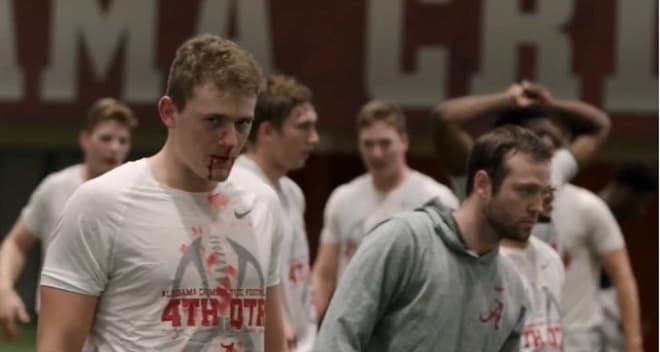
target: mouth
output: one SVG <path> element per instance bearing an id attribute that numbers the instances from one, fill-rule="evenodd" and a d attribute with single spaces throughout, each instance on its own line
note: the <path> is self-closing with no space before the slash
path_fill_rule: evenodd
<path id="1" fill-rule="evenodd" d="M 108 165 L 114 165 L 118 164 L 118 163 L 117 159 L 111 157 L 107 157 L 102 159 L 103 163 L 104 163 Z"/>
<path id="2" fill-rule="evenodd" d="M 527 227 L 533 227 L 538 222 L 535 220 L 526 220 L 521 222 L 521 225 Z"/>
<path id="3" fill-rule="evenodd" d="M 226 156 L 214 154 L 210 156 L 210 161 L 213 166 L 220 167 L 224 164 L 233 161 L 234 158 L 230 156 Z"/>

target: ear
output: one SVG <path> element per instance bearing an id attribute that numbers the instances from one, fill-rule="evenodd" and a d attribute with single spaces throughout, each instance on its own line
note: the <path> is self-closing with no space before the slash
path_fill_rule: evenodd
<path id="1" fill-rule="evenodd" d="M 87 151 L 89 145 L 90 133 L 85 130 L 81 130 L 78 137 L 78 142 L 81 149 L 85 152 Z"/>
<path id="2" fill-rule="evenodd" d="M 258 139 L 269 139 L 273 137 L 277 131 L 276 130 L 275 126 L 274 126 L 268 121 L 264 121 L 258 126 L 258 130 L 257 133 Z"/>
<path id="3" fill-rule="evenodd" d="M 400 133 L 401 140 L 404 150 L 407 151 L 409 146 L 409 138 L 407 133 L 403 132 L 404 133 Z"/>
<path id="4" fill-rule="evenodd" d="M 478 170 L 475 174 L 473 181 L 473 193 L 477 195 L 480 198 L 489 198 L 491 195 L 492 187 L 490 178 L 488 174 L 485 170 Z"/>
<path id="5" fill-rule="evenodd" d="M 162 96 L 158 103 L 158 109 L 160 118 L 167 128 L 176 128 L 176 120 L 175 116 L 178 114 L 178 110 L 171 97 L 167 96 Z"/>

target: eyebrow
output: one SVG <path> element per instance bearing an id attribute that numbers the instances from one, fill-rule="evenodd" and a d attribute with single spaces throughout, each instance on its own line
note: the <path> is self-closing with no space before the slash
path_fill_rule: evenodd
<path id="1" fill-rule="evenodd" d="M 205 114 L 201 117 L 205 119 L 208 118 L 215 118 L 227 120 L 246 120 L 244 119 L 254 120 L 254 116 L 251 115 L 247 116 L 242 116 L 235 119 L 233 119 L 227 115 L 219 113 L 212 113 L 208 114 Z"/>

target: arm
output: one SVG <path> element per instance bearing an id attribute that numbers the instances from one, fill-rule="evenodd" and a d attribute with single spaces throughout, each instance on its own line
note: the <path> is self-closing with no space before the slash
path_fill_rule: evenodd
<path id="1" fill-rule="evenodd" d="M 90 330 L 97 301 L 97 296 L 86 295 L 70 292 L 50 287 L 42 286 L 40 290 L 41 304 L 37 334 L 37 352 L 80 351 Z"/>
<path id="2" fill-rule="evenodd" d="M 312 276 L 313 293 L 313 304 L 316 311 L 317 322 L 321 322 L 336 286 L 339 251 L 339 244 L 335 243 L 321 243 L 318 256 L 315 263 Z"/>
<path id="3" fill-rule="evenodd" d="M 613 285 L 616 289 L 621 315 L 621 323 L 623 327 L 625 340 L 625 351 L 643 351 L 641 330 L 639 302 L 636 282 L 630 265 L 626 249 L 620 249 L 601 254 L 601 262 L 612 281 Z"/>
<path id="4" fill-rule="evenodd" d="M 396 302 L 398 308 L 402 303 L 401 298 L 405 289 L 417 284 L 412 278 L 419 270 L 415 267 L 421 260 L 419 243 L 408 224 L 399 219 L 391 219 L 379 225 L 369 233 L 349 263 L 341 279 L 333 296 L 317 338 L 314 350 L 318 352 L 333 351 L 365 351 L 369 345 L 372 335 L 383 317 L 387 316 L 392 302 Z"/>
<path id="5" fill-rule="evenodd" d="M 265 329 L 265 351 L 270 352 L 286 352 L 287 350 L 284 334 L 283 322 L 281 308 L 281 301 L 279 285 L 275 286 L 267 287 L 266 303 L 265 312 L 266 316 Z"/>
<path id="6" fill-rule="evenodd" d="M 493 94 L 476 96 L 469 96 L 448 100 L 436 106 L 432 112 L 432 127 L 436 152 L 450 175 L 459 176 L 465 174 L 465 166 L 473 145 L 473 138 L 462 128 L 466 123 L 480 117 L 518 106 L 522 106 L 528 102 L 522 99 L 522 87 L 518 84 L 513 84 L 505 91 Z"/>
<path id="7" fill-rule="evenodd" d="M 580 168 L 589 162 L 608 137 L 611 125 L 608 115 L 604 112 L 589 104 L 575 100 L 559 99 L 552 97 L 548 90 L 542 86 L 525 80 L 522 84 L 525 95 L 537 102 L 546 109 L 565 126 L 569 128 L 573 134 L 573 138 L 569 146 L 569 149 L 577 161 Z"/>
<path id="8" fill-rule="evenodd" d="M 0 249 L 0 331 L 5 339 L 12 339 L 18 335 L 18 331 L 16 325 L 16 320 L 26 324 L 30 321 L 29 316 L 20 297 L 14 289 L 15 282 L 23 269 L 27 253 L 37 240 L 37 238 L 27 230 L 21 220 L 19 219 L 4 240 Z"/>

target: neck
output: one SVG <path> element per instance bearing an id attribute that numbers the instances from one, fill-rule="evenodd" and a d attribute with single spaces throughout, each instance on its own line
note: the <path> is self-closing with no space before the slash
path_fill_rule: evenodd
<path id="1" fill-rule="evenodd" d="M 149 166 L 156 181 L 169 187 L 189 192 L 208 192 L 213 190 L 217 186 L 218 182 L 205 179 L 200 177 L 182 163 L 176 158 L 174 153 L 170 148 L 168 143 L 166 142 L 165 146 L 155 155 L 148 160 Z"/>
<path id="2" fill-rule="evenodd" d="M 461 232 L 464 240 L 468 248 L 480 255 L 486 254 L 497 247 L 500 239 L 500 237 L 490 225 L 485 214 L 483 209 L 479 205 L 473 197 L 468 197 L 464 202 L 459 209 L 454 212 L 454 217 Z"/>
<path id="3" fill-rule="evenodd" d="M 622 216 L 622 210 L 620 204 L 616 201 L 617 197 L 615 195 L 615 191 L 612 186 L 608 186 L 599 191 L 598 195 L 606 204 L 618 222 L 620 222 L 624 220 Z"/>
<path id="4" fill-rule="evenodd" d="M 390 191 L 395 188 L 403 182 L 409 171 L 409 168 L 405 164 L 396 170 L 396 172 L 391 175 L 377 175 L 372 172 L 372 178 L 374 186 L 377 190 L 382 192 L 386 192 Z"/>
<path id="5" fill-rule="evenodd" d="M 518 241 L 504 238 L 500 240 L 500 246 L 506 247 L 510 248 L 523 249 L 527 248 L 529 242 L 525 241 Z"/>
<path id="6" fill-rule="evenodd" d="M 82 169 L 82 179 L 85 181 L 87 181 L 99 176 L 93 172 L 92 171 L 88 163 L 84 163 L 84 165 Z"/>
<path id="7" fill-rule="evenodd" d="M 278 166 L 273 160 L 273 159 L 266 156 L 264 152 L 252 147 L 246 151 L 245 155 L 257 164 L 272 185 L 277 186 L 279 179 L 286 175 L 287 171 Z"/>

